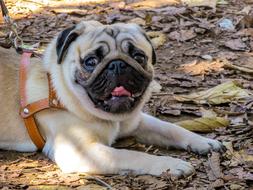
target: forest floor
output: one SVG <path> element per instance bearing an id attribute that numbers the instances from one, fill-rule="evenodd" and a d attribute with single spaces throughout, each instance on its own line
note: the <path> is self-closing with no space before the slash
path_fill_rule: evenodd
<path id="1" fill-rule="evenodd" d="M 155 34 L 149 33 L 156 47 L 158 61 L 155 67 L 156 75 L 155 79 L 162 85 L 161 92 L 154 93 L 151 99 L 145 106 L 144 111 L 170 122 L 176 122 L 187 119 L 191 120 L 209 115 L 226 118 L 230 122 L 229 126 L 217 128 L 213 131 L 202 135 L 221 140 L 228 150 L 223 154 L 213 152 L 206 156 L 200 156 L 186 151 L 174 150 L 141 144 L 130 138 L 121 140 L 113 146 L 120 148 L 124 148 L 142 151 L 157 155 L 168 155 L 186 160 L 192 163 L 196 169 L 196 173 L 189 177 L 180 179 L 176 179 L 166 173 L 159 177 L 147 175 L 98 175 L 76 174 L 63 174 L 54 163 L 40 153 L 20 153 L 0 150 L 0 189 L 100 189 L 145 190 L 176 189 L 195 190 L 217 189 L 234 190 L 253 189 L 253 59 L 253 0 L 215 0 L 205 1 L 205 6 L 186 6 L 175 0 L 148 0 L 104 1 L 88 3 L 81 1 L 54 0 L 50 1 L 42 0 L 6 0 L 7 7 L 18 25 L 19 32 L 25 43 L 31 44 L 40 43 L 43 48 L 58 32 L 83 20 L 97 20 L 106 24 L 111 24 L 117 22 L 132 22 L 140 24 L 147 32 L 157 31 Z M 187 102 L 178 100 L 175 96 L 209 89 L 227 81 L 234 81 L 238 88 L 249 94 L 247 98 L 231 99 L 227 97 L 228 101 L 213 103 L 207 101 L 203 103 L 195 101 Z M 0 19 L 0 43 L 5 44 L 6 31 L 2 19 Z M 226 93 L 232 92 L 234 87 L 226 89 Z"/>

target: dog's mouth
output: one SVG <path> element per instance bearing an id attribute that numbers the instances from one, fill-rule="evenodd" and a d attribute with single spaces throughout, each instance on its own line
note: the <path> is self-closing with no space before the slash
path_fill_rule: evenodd
<path id="1" fill-rule="evenodd" d="M 132 70 L 130 73 L 122 75 L 116 77 L 112 75 L 105 71 L 100 74 L 93 83 L 89 85 L 85 85 L 85 81 L 78 73 L 82 71 L 76 71 L 76 83 L 84 88 L 95 107 L 106 112 L 113 113 L 124 113 L 131 112 L 139 103 L 150 81 L 150 80 L 140 75 L 135 71 Z"/>
<path id="2" fill-rule="evenodd" d="M 115 97 L 125 97 L 123 96 L 131 97 L 132 96 L 131 92 L 130 92 L 127 90 L 122 86 L 118 87 L 116 87 L 111 93 L 112 96 Z"/>
<path id="3" fill-rule="evenodd" d="M 123 86 L 118 86 L 120 87 L 115 87 L 112 91 L 104 100 L 100 100 L 98 99 L 94 101 L 93 99 L 94 104 L 95 102 L 96 107 L 101 109 L 107 112 L 116 113 L 122 113 L 127 112 L 132 110 L 139 101 L 141 99 L 142 93 L 132 93 Z"/>
<path id="4" fill-rule="evenodd" d="M 97 108 L 98 108 L 106 112 L 115 113 L 124 113 L 132 110 L 138 103 L 143 93 L 133 93 L 128 90 L 123 86 L 118 86 L 113 89 L 110 94 L 109 94 L 105 97 L 96 98 L 92 97 L 89 93 L 89 96 Z"/>

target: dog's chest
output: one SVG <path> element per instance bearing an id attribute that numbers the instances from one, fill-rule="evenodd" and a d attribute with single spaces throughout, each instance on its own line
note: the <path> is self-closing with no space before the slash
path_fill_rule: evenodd
<path id="1" fill-rule="evenodd" d="M 120 123 L 118 122 L 106 122 L 100 126 L 98 126 L 97 131 L 97 133 L 99 136 L 104 142 L 106 144 L 110 146 L 112 145 L 119 136 L 120 132 Z"/>

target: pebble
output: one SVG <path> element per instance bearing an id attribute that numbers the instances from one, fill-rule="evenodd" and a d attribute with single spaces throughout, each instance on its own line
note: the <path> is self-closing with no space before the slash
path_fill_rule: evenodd
<path id="1" fill-rule="evenodd" d="M 222 19 L 218 24 L 221 29 L 226 30 L 235 30 L 235 27 L 232 21 L 233 20 L 227 19 Z"/>
<path id="2" fill-rule="evenodd" d="M 207 60 L 213 60 L 213 57 L 210 55 L 202 55 L 201 58 Z"/>

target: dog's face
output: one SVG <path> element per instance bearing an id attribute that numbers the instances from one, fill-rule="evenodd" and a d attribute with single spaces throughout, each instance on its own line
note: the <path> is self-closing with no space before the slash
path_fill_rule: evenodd
<path id="1" fill-rule="evenodd" d="M 78 25 L 63 31 L 59 36 L 56 42 L 57 61 L 59 66 L 63 67 L 64 77 L 71 90 L 80 101 L 88 101 L 93 104 L 92 110 L 96 109 L 105 113 L 116 114 L 127 114 L 132 112 L 144 102 L 149 96 L 148 88 L 153 78 L 153 65 L 156 60 L 154 50 L 148 38 L 139 26 L 132 24 L 125 24 L 103 25 L 100 22 L 83 22 Z"/>

